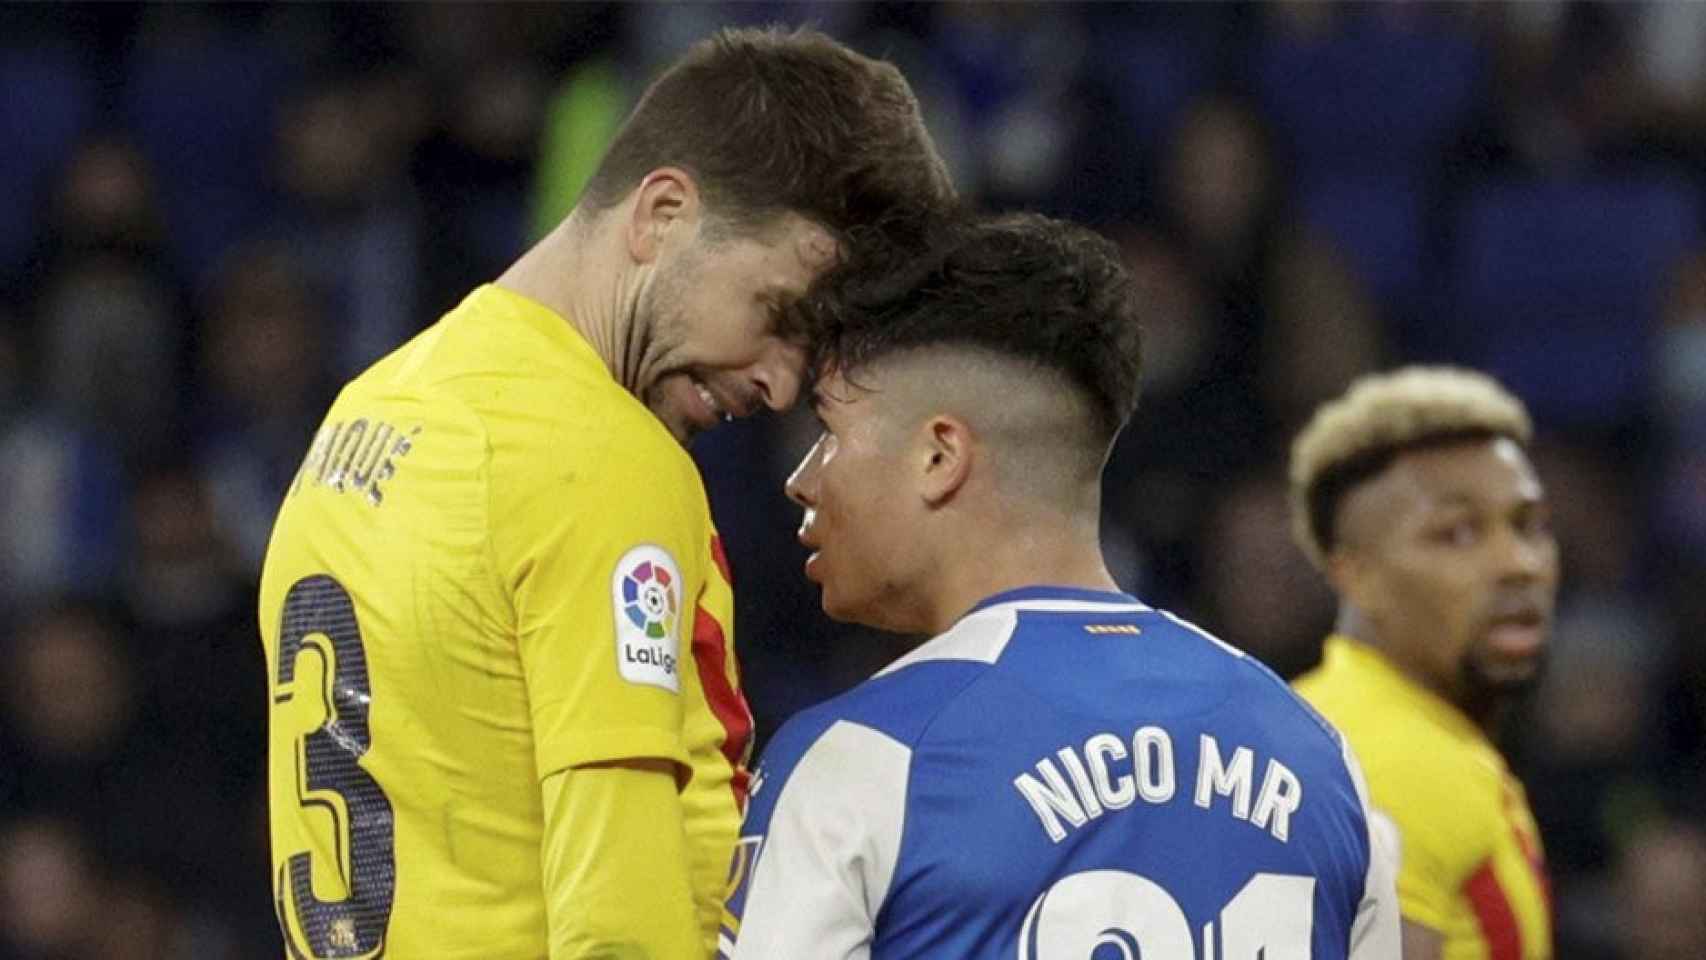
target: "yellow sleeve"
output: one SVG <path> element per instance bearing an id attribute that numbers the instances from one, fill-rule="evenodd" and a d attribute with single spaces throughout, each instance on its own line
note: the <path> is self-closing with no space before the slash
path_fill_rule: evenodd
<path id="1" fill-rule="evenodd" d="M 1405 692 L 1385 670 L 1373 669 L 1356 646 L 1340 638 L 1332 638 L 1322 666 L 1297 680 L 1295 689 L 1333 723 L 1350 742 L 1363 768 L 1371 806 L 1392 821 L 1399 835 L 1399 860 L 1396 886 L 1403 919 L 1437 930 L 1450 929 L 1458 908 L 1462 884 L 1487 853 L 1485 818 L 1477 772 L 1465 762 L 1461 748 L 1412 708 Z"/>
<path id="2" fill-rule="evenodd" d="M 546 831 L 542 854 L 549 929 L 549 960 L 675 960 L 705 955 L 688 878 L 687 855 L 675 779 L 663 771 L 616 765 L 582 767 L 548 776 L 542 784 Z"/>
<path id="3" fill-rule="evenodd" d="M 1455 891 L 1447 864 L 1448 851 L 1438 850 L 1437 833 L 1408 827 L 1400 823 L 1401 848 L 1397 885 L 1401 914 L 1405 919 L 1437 931 L 1447 929 Z"/>
<path id="4" fill-rule="evenodd" d="M 583 435 L 552 435 L 507 449 L 501 435 L 493 435 L 490 523 L 495 565 L 514 606 L 517 640 L 532 716 L 539 779 L 569 767 L 624 758 L 664 758 L 688 768 L 690 761 L 683 740 L 682 668 L 691 665 L 692 607 L 703 579 L 700 545 L 708 522 L 691 497 L 692 463 L 680 449 L 663 449 L 623 433 L 620 424 L 587 428 Z"/>
<path id="5" fill-rule="evenodd" d="M 1430 758 L 1416 755 L 1397 762 L 1389 755 L 1378 787 L 1369 775 L 1375 805 L 1392 818 L 1401 836 L 1397 889 L 1403 918 L 1438 931 L 1449 929 L 1467 877 L 1487 855 L 1486 838 L 1493 834 L 1483 824 L 1485 817 L 1476 787 L 1467 772 L 1448 762 L 1430 762 Z"/>

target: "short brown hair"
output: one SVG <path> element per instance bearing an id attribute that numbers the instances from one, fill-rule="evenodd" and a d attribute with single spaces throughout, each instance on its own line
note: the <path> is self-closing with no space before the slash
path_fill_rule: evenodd
<path id="1" fill-rule="evenodd" d="M 1384 470 L 1400 452 L 1484 437 L 1507 437 L 1526 447 L 1533 431 L 1524 404 L 1487 375 L 1462 368 L 1414 366 L 1358 378 L 1343 396 L 1322 406 L 1293 441 L 1289 472 L 1292 528 L 1298 544 L 1318 568 L 1324 568 L 1325 557 L 1335 546 L 1335 520 L 1338 504 L 1353 489 Z"/>
<path id="2" fill-rule="evenodd" d="M 594 213 L 616 204 L 649 172 L 663 166 L 681 166 L 696 178 L 708 212 L 735 225 L 758 226 L 787 211 L 799 214 L 839 233 L 903 209 L 932 209 L 949 204 L 954 195 L 945 167 L 924 127 L 916 98 L 902 74 L 891 64 L 862 56 L 818 31 L 771 29 L 724 29 L 699 42 L 651 85 L 615 138 L 585 190 L 580 204 Z"/>

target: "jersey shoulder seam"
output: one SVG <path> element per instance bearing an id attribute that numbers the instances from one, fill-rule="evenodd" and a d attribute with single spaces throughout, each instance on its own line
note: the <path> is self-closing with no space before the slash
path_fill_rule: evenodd
<path id="1" fill-rule="evenodd" d="M 992 662 L 969 659 L 924 661 L 911 665 L 890 676 L 896 681 L 914 671 L 933 663 L 964 663 L 977 665 L 978 669 L 954 690 L 928 711 L 916 734 L 907 740 L 891 737 L 913 751 L 925 741 L 935 725 L 944 713 L 975 686 L 991 674 L 999 660 Z"/>

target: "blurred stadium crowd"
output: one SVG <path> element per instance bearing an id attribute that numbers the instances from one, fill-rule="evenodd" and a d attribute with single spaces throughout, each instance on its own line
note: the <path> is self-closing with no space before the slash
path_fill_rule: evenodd
<path id="1" fill-rule="evenodd" d="M 906 71 L 963 191 L 987 206 L 1033 208 L 1090 222 L 1119 241 L 1147 299 L 1145 399 L 1110 471 L 1105 528 L 1126 587 L 1184 612 L 1290 675 L 1312 664 L 1333 614 L 1329 595 L 1288 539 L 1282 471 L 1288 438 L 1310 411 L 1359 372 L 1410 360 L 1450 360 L 1491 370 L 1529 403 L 1541 427 L 1536 459 L 1554 498 L 1566 574 L 1550 670 L 1506 739 L 1543 829 L 1553 875 L 1560 958 L 1695 960 L 1706 953 L 1706 343 L 1706 4 L 1080 5 L 702 4 L 687 6 L 0 6 L 0 663 L 0 960 L 278 956 L 268 895 L 263 773 L 264 674 L 254 616 L 256 572 L 279 496 L 334 388 L 496 273 L 568 208 L 634 94 L 655 67 L 718 24 L 809 21 Z M 828 624 L 803 578 L 780 481 L 808 442 L 803 420 L 768 419 L 715 431 L 696 446 L 736 575 L 740 643 L 761 738 L 792 711 L 855 683 L 903 642 Z"/>

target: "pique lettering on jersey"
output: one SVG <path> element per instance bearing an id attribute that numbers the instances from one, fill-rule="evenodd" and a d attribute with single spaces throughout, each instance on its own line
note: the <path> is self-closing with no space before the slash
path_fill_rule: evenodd
<path id="1" fill-rule="evenodd" d="M 388 422 L 358 418 L 350 421 L 326 424 L 318 431 L 292 484 L 289 494 L 294 495 L 305 486 L 330 488 L 336 492 L 359 492 L 372 506 L 379 507 L 384 501 L 384 483 L 395 476 L 399 463 L 410 451 L 422 428 L 417 426 L 406 433 Z"/>
<path id="2" fill-rule="evenodd" d="M 1036 815 L 1052 843 L 1058 843 L 1071 832 L 1110 811 L 1125 809 L 1140 800 L 1149 805 L 1173 801 L 1178 783 L 1173 742 L 1168 731 L 1153 725 L 1138 728 L 1128 742 L 1112 733 L 1096 733 L 1079 746 L 1065 746 L 1035 763 L 1035 772 L 1020 773 L 1012 783 Z M 1278 759 L 1268 758 L 1259 786 L 1255 781 L 1256 757 L 1249 746 L 1237 746 L 1228 754 L 1213 735 L 1201 734 L 1192 802 L 1203 810 L 1221 809 L 1286 843 L 1289 839 L 1289 819 L 1300 807 L 1304 790 L 1298 777 Z"/>

